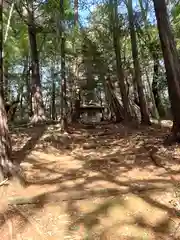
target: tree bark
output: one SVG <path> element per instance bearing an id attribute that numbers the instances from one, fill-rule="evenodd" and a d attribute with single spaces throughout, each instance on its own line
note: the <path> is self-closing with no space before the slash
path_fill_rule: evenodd
<path id="1" fill-rule="evenodd" d="M 173 34 L 171 28 L 167 11 L 166 3 L 165 0 L 153 0 L 156 15 L 157 23 L 161 45 L 165 66 L 167 79 L 169 96 L 171 104 L 171 108 L 173 117 L 172 138 L 172 140 L 177 140 L 178 137 L 179 139 L 180 129 L 180 63 Z"/>
<path id="2" fill-rule="evenodd" d="M 29 4 L 28 15 L 29 13 L 28 20 L 28 31 L 30 47 L 31 52 L 32 66 L 32 92 L 33 112 L 33 116 L 31 121 L 34 123 L 45 120 L 45 113 L 44 109 L 43 100 L 42 94 L 40 77 L 39 64 L 39 59 L 37 47 L 36 34 L 36 29 L 34 21 L 34 17 L 33 6 L 29 6 L 34 4 Z"/>
<path id="3" fill-rule="evenodd" d="M 0 3 L 0 81 L 1 85 L 0 94 L 0 181 L 7 177 L 15 172 L 15 166 L 12 161 L 11 154 L 12 153 L 11 142 L 10 136 L 8 128 L 6 110 L 5 112 L 4 104 L 4 100 L 2 94 L 4 94 L 3 89 L 3 41 L 3 23 L 2 19 L 3 9 L 3 1 L 1 0 Z"/>
<path id="4" fill-rule="evenodd" d="M 4 100 L 4 89 L 3 78 L 4 80 L 3 73 L 3 0 L 0 0 L 0 93 L 3 100 Z"/>
<path id="5" fill-rule="evenodd" d="M 111 81 L 109 77 L 108 77 L 106 81 L 106 87 L 108 102 L 110 106 L 111 112 L 112 113 L 115 115 L 115 120 L 118 124 L 118 122 L 122 122 L 125 119 L 124 114 L 124 109 L 121 105 L 116 96 L 114 92 L 113 86 Z"/>
<path id="6" fill-rule="evenodd" d="M 132 120 L 128 96 L 127 94 L 125 82 L 124 73 L 122 65 L 121 52 L 120 40 L 119 33 L 119 26 L 118 22 L 119 22 L 117 10 L 118 6 L 117 0 L 110 0 L 109 3 L 110 1 L 111 15 L 112 15 L 110 20 L 111 20 L 112 29 L 113 37 L 113 41 L 114 49 L 116 57 L 116 65 L 118 80 L 120 90 L 124 109 L 124 119 L 127 121 Z"/>
<path id="7" fill-rule="evenodd" d="M 61 16 L 60 25 L 61 49 L 61 125 L 62 131 L 67 130 L 67 104 L 66 93 L 67 89 L 66 82 L 66 78 L 65 61 L 65 46 L 66 38 L 65 40 L 64 17 L 64 0 L 60 0 L 60 12 Z"/>
<path id="8" fill-rule="evenodd" d="M 165 112 L 164 107 L 162 103 L 160 93 L 159 95 L 158 85 L 159 69 L 160 65 L 159 64 L 159 60 L 158 56 L 154 56 L 154 70 L 152 86 L 152 91 L 153 93 L 156 106 L 157 109 L 159 114 L 160 118 L 163 118 L 165 116 Z"/>
<path id="9" fill-rule="evenodd" d="M 78 122 L 78 121 L 80 118 L 80 112 L 81 98 L 80 89 L 79 91 L 74 94 L 76 94 L 75 97 L 74 104 L 72 112 L 72 122 Z"/>
<path id="10" fill-rule="evenodd" d="M 55 79 L 55 75 L 53 74 L 53 70 L 51 70 L 52 74 L 51 76 L 52 80 L 52 91 L 51 106 L 51 116 L 52 120 L 55 120 L 56 118 L 56 108 L 55 104 L 56 96 L 56 88 Z"/>
<path id="11" fill-rule="evenodd" d="M 79 2 L 78 0 L 74 0 L 74 28 L 73 45 L 73 52 L 74 56 L 73 61 L 74 59 L 73 66 L 73 75 L 74 75 L 72 79 L 72 111 L 71 118 L 72 122 L 78 122 L 78 121 L 80 118 L 80 111 L 79 111 L 81 99 L 80 101 L 80 89 L 79 89 L 77 81 L 78 77 L 78 57 L 76 49 L 76 36 L 77 38 L 79 24 L 78 23 L 79 15 L 78 10 L 79 6 Z"/>
<path id="12" fill-rule="evenodd" d="M 32 98 L 31 83 L 31 67 L 30 58 L 31 57 L 27 56 L 28 67 L 27 71 L 25 75 L 25 81 L 27 94 L 26 97 L 26 101 L 28 108 L 28 114 L 30 118 L 33 116 L 32 102 Z"/>
<path id="13" fill-rule="evenodd" d="M 5 111 L 2 97 L 0 95 L 0 168 L 1 166 L 0 173 L 1 182 L 3 177 L 4 178 L 12 174 L 12 172 L 14 168 L 14 166 L 11 160 L 12 149 L 11 146 L 11 141 L 8 128 L 7 121 L 6 111 Z"/>
<path id="14" fill-rule="evenodd" d="M 78 24 L 78 4 L 79 6 L 78 0 L 74 0 L 74 23 L 75 29 Z"/>
<path id="15" fill-rule="evenodd" d="M 150 120 L 148 110 L 146 101 L 143 89 L 143 82 L 142 82 L 140 66 L 138 58 L 139 58 L 136 34 L 134 24 L 134 17 L 132 4 L 132 0 L 128 0 L 128 5 L 127 3 L 128 9 L 129 26 L 131 39 L 132 54 L 134 67 L 135 75 L 135 79 L 137 86 L 138 95 L 141 114 L 141 123 L 149 125 L 150 124 Z"/>
<path id="16" fill-rule="evenodd" d="M 8 65 L 8 61 L 6 61 L 4 60 L 3 66 L 4 64 L 3 71 L 3 77 L 4 93 L 4 101 L 7 102 L 10 100 L 10 90 L 9 81 L 8 76 L 9 78 L 8 74 L 9 76 L 8 71 L 9 73 Z"/>

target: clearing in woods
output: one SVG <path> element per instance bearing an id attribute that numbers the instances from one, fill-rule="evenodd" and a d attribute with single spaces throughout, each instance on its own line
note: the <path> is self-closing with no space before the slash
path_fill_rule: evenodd
<path id="1" fill-rule="evenodd" d="M 21 162 L 26 177 L 30 184 L 24 187 L 14 180 L 8 185 L 1 186 L 0 221 L 0 239 L 7 240 L 36 240 L 91 239 L 112 240 L 169 239 L 180 239 L 180 208 L 178 192 L 178 182 L 180 170 L 180 156 L 178 144 L 172 147 L 163 147 L 162 141 L 169 128 L 155 126 L 135 129 L 119 125 L 100 125 L 95 128 L 89 128 L 81 126 L 71 127 L 71 133 L 62 135 L 57 124 L 23 129 L 18 129 L 12 133 L 14 153 L 14 158 Z"/>

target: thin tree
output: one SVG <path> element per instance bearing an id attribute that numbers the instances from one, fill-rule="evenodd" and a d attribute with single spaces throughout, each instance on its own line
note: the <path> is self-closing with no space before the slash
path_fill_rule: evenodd
<path id="1" fill-rule="evenodd" d="M 52 120 L 55 120 L 56 118 L 56 108 L 55 104 L 56 96 L 56 84 L 55 82 L 56 74 L 53 73 L 53 68 L 52 66 L 51 71 L 52 87 L 51 103 L 51 116 Z"/>
<path id="2" fill-rule="evenodd" d="M 1 85 L 0 98 L 0 181 L 1 181 L 5 178 L 10 175 L 15 171 L 15 167 L 12 161 L 11 155 L 12 153 L 11 142 L 7 121 L 7 117 L 6 112 L 4 107 L 3 92 L 3 85 Z M 3 84 L 3 2 L 4 1 L 0 0 L 0 83 Z"/>
<path id="3" fill-rule="evenodd" d="M 153 52 L 152 50 L 152 56 L 154 64 L 153 69 L 154 69 L 152 85 L 152 92 L 154 96 L 155 103 L 160 117 L 163 118 L 165 115 L 165 111 L 162 101 L 160 93 L 158 87 L 158 82 L 160 74 L 160 67 L 159 56 L 159 52 L 156 50 L 158 49 L 157 47 L 155 51 L 155 48 Z"/>
<path id="4" fill-rule="evenodd" d="M 171 108 L 173 117 L 172 137 L 173 138 L 169 140 L 177 140 L 178 137 L 179 139 L 180 129 L 180 63 L 173 34 L 171 28 L 167 11 L 166 1 L 164 0 L 153 0 L 157 22 L 158 32 L 159 30 L 159 36 L 161 44 L 166 72 L 168 87 L 169 96 L 171 104 Z"/>
<path id="5" fill-rule="evenodd" d="M 67 90 L 66 81 L 65 56 L 65 41 L 66 43 L 65 34 L 65 29 L 64 12 L 64 0 L 60 0 L 60 29 L 61 47 L 61 126 L 63 131 L 67 129 L 67 109 L 66 92 Z"/>
<path id="6" fill-rule="evenodd" d="M 139 99 L 139 103 L 141 114 L 141 123 L 144 124 L 150 124 L 150 120 L 148 110 L 144 92 L 143 88 L 143 84 L 141 76 L 141 72 L 139 60 L 139 56 L 138 49 L 137 40 L 134 23 L 134 15 L 133 11 L 132 0 L 127 0 L 127 4 L 129 23 L 129 27 L 131 39 L 131 44 L 133 61 L 135 76 L 135 81 L 137 85 L 137 90 Z"/>
<path id="7" fill-rule="evenodd" d="M 149 87 L 152 103 L 152 108 L 153 117 L 159 119 L 159 117 L 164 117 L 165 115 L 165 111 L 162 103 L 161 98 L 158 87 L 159 69 L 160 64 L 159 63 L 159 43 L 156 38 L 155 40 L 152 34 L 151 29 L 149 26 L 148 17 L 149 5 L 149 1 L 139 0 L 139 5 L 141 10 L 141 14 L 144 25 L 144 27 L 145 33 L 143 30 L 140 25 L 136 21 L 136 25 L 138 25 L 138 30 L 140 30 L 141 34 L 141 36 L 145 42 L 154 63 L 154 72 L 152 85 L 150 82 L 147 74 L 147 80 Z M 144 49 L 142 47 L 141 51 L 143 55 Z"/>
<path id="8" fill-rule="evenodd" d="M 111 11 L 110 23 L 112 31 L 114 49 L 116 57 L 116 66 L 118 81 L 122 99 L 124 110 L 124 117 L 127 121 L 132 119 L 131 114 L 129 101 L 126 88 L 125 82 L 124 71 L 122 65 L 121 49 L 119 32 L 120 24 L 119 25 L 118 10 L 118 4 L 117 0 L 109 0 L 110 7 Z"/>
<path id="9" fill-rule="evenodd" d="M 76 39 L 77 37 L 79 24 L 78 23 L 79 16 L 78 11 L 79 4 L 78 0 L 74 0 L 74 26 L 73 43 L 73 56 L 74 54 L 73 63 L 73 69 L 72 86 L 72 101 L 71 99 L 72 105 L 72 114 L 71 118 L 72 122 L 77 122 L 80 118 L 80 111 L 79 111 L 81 99 L 80 101 L 80 90 L 77 83 L 78 77 L 78 59 L 76 45 Z"/>
<path id="10" fill-rule="evenodd" d="M 41 85 L 40 77 L 39 62 L 39 58 L 37 46 L 36 31 L 35 21 L 34 16 L 34 10 L 33 1 L 31 0 L 28 5 L 28 32 L 30 47 L 31 56 L 32 64 L 31 68 L 32 72 L 32 88 L 33 116 L 31 121 L 35 123 L 36 122 L 41 121 L 45 119 L 45 114 L 43 101 Z"/>
<path id="11" fill-rule="evenodd" d="M 78 28 L 78 0 L 74 0 L 74 26 L 76 27 L 77 26 Z"/>

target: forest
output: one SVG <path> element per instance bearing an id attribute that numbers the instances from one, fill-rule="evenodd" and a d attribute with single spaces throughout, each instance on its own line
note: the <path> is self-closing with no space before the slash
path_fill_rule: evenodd
<path id="1" fill-rule="evenodd" d="M 154 239 L 175 240 L 180 238 L 180 62 L 180 0 L 86 0 L 0 0 L 0 175 L 0 240 L 58 240 L 62 239 L 81 240 L 127 240 Z"/>

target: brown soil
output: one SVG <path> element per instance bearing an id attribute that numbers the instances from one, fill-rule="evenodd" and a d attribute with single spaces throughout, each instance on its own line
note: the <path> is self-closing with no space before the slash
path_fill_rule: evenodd
<path id="1" fill-rule="evenodd" d="M 0 186 L 1 195 L 0 212 L 0 240 L 61 240 L 65 239 L 80 240 L 88 239 L 113 240 L 168 239 L 180 239 L 180 206 L 179 202 L 180 188 L 178 181 L 180 177 L 180 150 L 178 145 L 171 147 L 163 147 L 163 139 L 169 130 L 168 128 L 155 126 L 147 128 L 134 129 L 120 125 L 110 125 L 98 126 L 94 129 L 88 128 L 82 128 L 82 126 L 71 127 L 70 134 L 61 134 L 58 125 L 42 126 L 26 129 L 18 129 L 12 133 L 15 160 L 20 162 L 29 185 L 25 187 L 21 186 L 14 178 L 9 185 Z M 14 205 L 10 204 L 12 199 L 33 199 L 39 200 L 34 204 Z"/>

